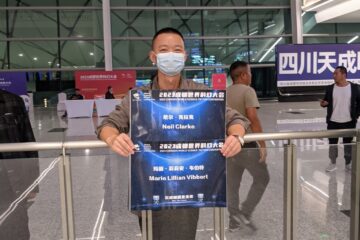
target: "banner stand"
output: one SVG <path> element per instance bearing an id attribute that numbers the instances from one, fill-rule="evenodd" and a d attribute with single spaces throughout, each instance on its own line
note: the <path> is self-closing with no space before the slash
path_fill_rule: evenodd
<path id="1" fill-rule="evenodd" d="M 215 207 L 217 208 L 213 208 L 214 216 L 214 239 L 217 240 L 224 240 L 225 238 L 225 220 L 224 222 L 225 217 L 225 213 L 224 208 Z"/>
<path id="2" fill-rule="evenodd" d="M 141 213 L 142 219 L 141 223 L 142 235 L 141 239 L 144 240 L 151 240 L 153 239 L 152 224 L 152 210 L 142 210 Z"/>
<path id="3" fill-rule="evenodd" d="M 147 220 L 146 222 L 147 218 L 147 214 L 146 210 L 142 210 L 141 213 L 141 220 L 142 218 L 141 224 L 141 228 L 142 232 L 141 233 L 142 237 L 140 238 L 143 240 L 147 240 Z"/>
<path id="4" fill-rule="evenodd" d="M 225 213 L 224 208 L 215 207 L 214 209 L 213 207 L 214 226 L 213 224 L 214 230 L 214 235 L 213 239 L 216 240 L 224 240 L 225 238 Z M 152 240 L 153 238 L 152 225 L 152 210 L 142 210 L 141 213 L 142 219 L 141 223 L 142 235 L 141 239 L 144 240 Z"/>

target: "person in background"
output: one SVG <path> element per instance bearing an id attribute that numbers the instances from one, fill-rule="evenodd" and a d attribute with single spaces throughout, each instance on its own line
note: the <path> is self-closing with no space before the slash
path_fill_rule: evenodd
<path id="1" fill-rule="evenodd" d="M 76 88 L 75 90 L 75 94 L 72 94 L 69 99 L 70 100 L 82 100 L 84 99 L 83 95 L 81 95 L 80 89 Z"/>
<path id="2" fill-rule="evenodd" d="M 157 74 L 150 85 L 143 88 L 143 90 L 178 90 L 182 89 L 195 90 L 208 89 L 208 87 L 188 80 L 182 79 L 181 74 L 184 67 L 186 56 L 183 36 L 178 30 L 171 28 L 165 28 L 158 31 L 153 38 L 152 45 L 152 50 L 149 54 L 149 58 L 158 69 Z M 195 239 L 198 219 L 199 217 L 199 209 L 195 208 L 181 208 L 177 209 L 165 209 L 157 211 L 153 211 L 152 215 L 153 229 L 153 239 L 170 240 L 190 240 Z M 106 143 L 115 152 L 124 157 L 134 154 L 134 144 L 128 135 L 129 127 L 129 95 L 127 95 L 121 103 L 102 123 L 97 130 L 98 137 Z M 227 107 L 226 114 L 227 137 L 221 152 L 224 157 L 231 157 L 240 151 L 245 130 L 248 126 L 248 120 L 237 112 Z"/>
<path id="3" fill-rule="evenodd" d="M 28 225 L 28 215 L 27 211 L 30 203 L 35 199 L 36 195 L 39 191 L 38 186 L 29 188 L 39 176 L 39 167 L 38 152 L 32 151 L 20 152 L 0 152 L 0 239 L 15 240 L 19 239 L 24 240 L 30 239 L 30 233 Z M 22 98 L 17 95 L 0 89 L 0 143 L 13 143 L 36 142 L 27 112 Z M 12 209 L 11 214 L 4 214 L 8 209 Z"/>
<path id="4" fill-rule="evenodd" d="M 108 86 L 107 91 L 105 94 L 105 99 L 115 99 L 114 94 L 113 96 L 113 91 L 112 86 Z"/>
<path id="5" fill-rule="evenodd" d="M 257 229 L 251 220 L 252 214 L 263 195 L 269 182 L 269 173 L 267 168 L 266 159 L 267 154 L 265 141 L 246 143 L 243 147 L 243 151 L 233 157 L 228 159 L 227 163 L 228 199 L 229 223 L 229 228 L 231 232 L 241 228 L 241 222 L 253 230 Z M 248 132 L 259 133 L 263 132 L 260 121 L 257 114 L 257 110 L 260 106 L 256 93 L 250 85 L 252 76 L 250 66 L 247 62 L 237 61 L 230 66 L 230 75 L 234 84 L 227 88 L 227 102 L 228 106 L 236 110 L 249 119 L 251 124 Z M 245 169 L 251 174 L 253 181 L 247 196 L 239 209 L 239 191 L 241 179 Z"/>
<path id="6" fill-rule="evenodd" d="M 320 100 L 320 106 L 328 109 L 327 110 L 326 121 L 328 130 L 341 129 L 351 129 L 356 127 L 357 122 L 360 112 L 360 98 L 359 85 L 347 81 L 347 69 L 342 66 L 337 66 L 334 72 L 333 76 L 335 83 L 326 87 L 324 98 Z M 338 146 L 337 148 L 338 138 L 329 138 L 329 157 L 331 162 L 325 170 L 327 172 L 331 172 L 336 170 L 336 159 L 338 156 Z M 345 165 L 345 170 L 350 171 L 351 169 L 351 147 L 352 137 L 343 137 Z"/>
<path id="7" fill-rule="evenodd" d="M 70 96 L 69 99 L 70 100 L 83 100 L 84 98 L 82 94 L 81 96 L 80 89 L 76 88 L 75 88 L 75 93 Z M 66 110 L 62 116 L 63 118 L 67 117 L 67 112 Z"/>

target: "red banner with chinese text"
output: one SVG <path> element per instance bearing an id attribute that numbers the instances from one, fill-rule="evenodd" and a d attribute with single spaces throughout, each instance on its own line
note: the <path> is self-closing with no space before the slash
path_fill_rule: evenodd
<path id="1" fill-rule="evenodd" d="M 104 96 L 108 88 L 108 86 L 112 86 L 115 97 L 123 95 L 127 93 L 129 89 L 135 87 L 136 75 L 136 70 L 125 70 L 103 71 L 93 71 L 75 71 L 75 82 L 76 88 L 80 89 L 82 95 L 87 99 L 92 99 L 95 97 L 99 97 Z"/>

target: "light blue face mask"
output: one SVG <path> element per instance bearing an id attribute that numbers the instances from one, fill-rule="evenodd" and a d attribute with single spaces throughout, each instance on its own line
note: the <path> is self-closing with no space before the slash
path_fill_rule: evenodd
<path id="1" fill-rule="evenodd" d="M 182 53 L 167 52 L 165 53 L 158 53 L 157 56 L 157 66 L 160 71 L 166 75 L 170 76 L 174 76 L 178 74 L 183 70 L 185 63 L 185 55 Z"/>

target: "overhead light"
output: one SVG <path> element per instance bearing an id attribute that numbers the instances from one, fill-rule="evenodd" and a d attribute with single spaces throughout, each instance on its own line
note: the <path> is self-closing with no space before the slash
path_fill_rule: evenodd
<path id="1" fill-rule="evenodd" d="M 95 54 L 92 52 L 88 53 L 92 56 Z"/>
<path id="2" fill-rule="evenodd" d="M 271 24 L 265 27 L 263 28 L 266 29 L 276 26 L 275 25 L 277 24 Z"/>
<path id="3" fill-rule="evenodd" d="M 37 57 L 33 57 L 33 60 L 36 61 L 39 59 Z"/>
<path id="4" fill-rule="evenodd" d="M 49 66 L 52 62 L 50 61 L 48 62 Z"/>
<path id="5" fill-rule="evenodd" d="M 23 53 L 19 53 L 18 55 L 19 57 L 23 57 Z"/>
<path id="6" fill-rule="evenodd" d="M 56 64 L 59 68 L 60 64 L 59 63 Z"/>
<path id="7" fill-rule="evenodd" d="M 319 4 L 309 8 L 304 11 L 309 12 L 311 11 L 327 4 L 334 1 L 335 0 L 328 0 L 326 1 L 325 1 Z"/>
<path id="8" fill-rule="evenodd" d="M 349 44 L 353 42 L 360 37 L 358 36 L 356 36 L 354 37 L 347 42 Z"/>
<path id="9" fill-rule="evenodd" d="M 262 62 L 265 58 L 271 51 L 282 39 L 282 37 L 280 37 L 267 51 L 261 58 L 259 61 L 260 62 Z"/>

